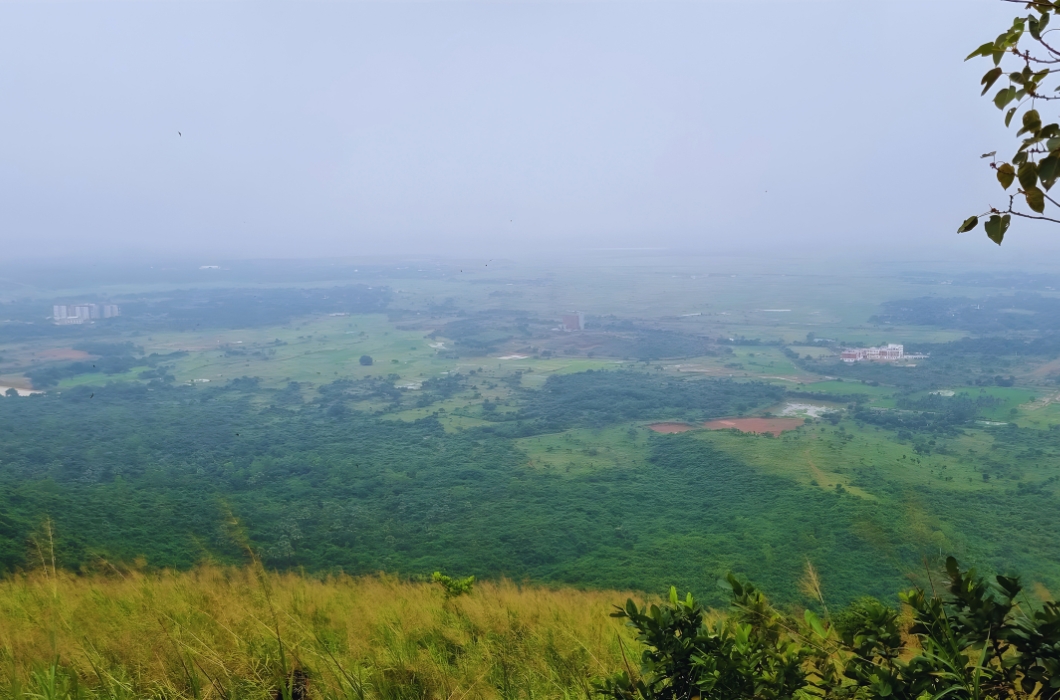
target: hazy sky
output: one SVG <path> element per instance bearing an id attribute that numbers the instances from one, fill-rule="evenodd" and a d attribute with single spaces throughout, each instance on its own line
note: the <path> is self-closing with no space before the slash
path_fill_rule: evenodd
<path id="1" fill-rule="evenodd" d="M 1015 143 L 992 104 L 977 95 L 983 62 L 962 63 L 969 50 L 997 34 L 1020 8 L 997 0 L 845 1 L 787 2 L 339 2 L 317 3 L 209 2 L 0 3 L 0 256 L 159 254 L 250 257 L 351 255 L 406 252 L 508 254 L 536 250 L 655 247 L 697 250 L 912 251 L 993 253 L 982 232 L 958 238 L 953 231 L 963 218 L 1003 199 L 978 154 Z M 1020 226 L 998 258 L 1055 247 L 1060 231 Z"/>

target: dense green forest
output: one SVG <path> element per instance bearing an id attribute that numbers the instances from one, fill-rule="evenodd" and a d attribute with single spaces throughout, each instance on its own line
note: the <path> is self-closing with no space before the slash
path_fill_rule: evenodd
<path id="1" fill-rule="evenodd" d="M 150 565 L 186 567 L 205 558 L 236 561 L 243 555 L 227 523 L 234 514 L 268 565 L 356 573 L 388 570 L 405 573 L 444 570 L 595 586 L 652 590 L 671 583 L 689 586 L 733 569 L 796 597 L 793 587 L 808 558 L 829 572 L 830 594 L 840 601 L 867 594 L 889 596 L 932 544 L 911 530 L 895 506 L 907 499 L 907 487 L 879 468 L 865 467 L 853 482 L 879 495 L 872 500 L 810 486 L 760 470 L 695 435 L 652 435 L 628 421 L 683 417 L 703 419 L 760 409 L 784 396 L 780 388 L 762 383 L 662 378 L 644 372 L 594 372 L 549 377 L 541 389 L 518 391 L 517 411 L 502 412 L 483 426 L 448 433 L 434 414 L 410 422 L 355 408 L 366 396 L 400 404 L 404 397 L 387 379 L 340 380 L 307 392 L 295 384 L 273 390 L 248 377 L 222 386 L 195 387 L 158 381 L 75 388 L 0 404 L 0 563 L 7 570 L 27 565 L 27 541 L 45 513 L 54 520 L 62 563 L 75 567 L 145 556 Z M 997 563 L 1036 573 L 1039 556 L 1060 557 L 1052 516 L 1058 501 L 1050 488 L 956 495 L 941 488 L 920 490 L 917 496 L 949 532 L 978 532 L 980 540 L 965 543 Z M 644 463 L 568 473 L 533 468 L 512 437 L 625 425 L 647 452 Z M 963 396 L 942 402 L 949 435 L 975 414 Z M 441 400 L 477 377 L 455 375 L 417 397 L 417 403 Z M 889 427 L 931 432 L 937 427 L 907 423 Z"/>

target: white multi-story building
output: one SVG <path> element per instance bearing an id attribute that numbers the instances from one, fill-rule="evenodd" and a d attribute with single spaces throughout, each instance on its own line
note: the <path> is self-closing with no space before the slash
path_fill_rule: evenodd
<path id="1" fill-rule="evenodd" d="M 120 308 L 116 305 L 99 305 L 92 303 L 86 304 L 64 305 L 53 305 L 53 311 L 52 320 L 59 325 L 82 324 L 96 319 L 120 316 Z"/>
<path id="2" fill-rule="evenodd" d="M 896 361 L 904 358 L 904 346 L 900 344 L 890 344 L 880 347 L 856 348 L 848 349 L 841 352 L 840 357 L 842 361 L 849 363 L 864 361 Z"/>

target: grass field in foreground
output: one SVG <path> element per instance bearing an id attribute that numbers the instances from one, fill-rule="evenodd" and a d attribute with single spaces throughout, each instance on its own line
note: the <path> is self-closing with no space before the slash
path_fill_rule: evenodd
<path id="1" fill-rule="evenodd" d="M 628 593 L 519 586 L 509 582 L 477 583 L 472 594 L 448 600 L 436 584 L 403 582 L 387 577 L 339 577 L 320 580 L 294 574 L 265 574 L 258 570 L 206 566 L 186 573 L 114 571 L 107 575 L 74 576 L 44 568 L 31 575 L 0 579 L 0 698 L 267 698 L 278 688 L 287 671 L 297 667 L 309 675 L 311 698 L 413 700 L 420 698 L 584 698 L 591 680 L 622 668 L 619 638 L 636 658 L 636 646 L 622 625 L 609 617 L 611 605 L 624 602 Z"/>

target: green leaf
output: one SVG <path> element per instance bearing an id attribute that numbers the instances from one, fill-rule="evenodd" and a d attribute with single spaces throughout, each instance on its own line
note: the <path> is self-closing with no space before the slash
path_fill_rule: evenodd
<path id="1" fill-rule="evenodd" d="M 1040 116 L 1037 110 L 1031 109 L 1023 114 L 1023 127 L 1020 131 L 1019 134 L 1026 132 L 1028 133 L 1038 131 L 1041 127 L 1041 121 Z"/>
<path id="2" fill-rule="evenodd" d="M 999 67 L 995 67 L 986 73 L 980 83 L 984 85 L 981 95 L 985 95 L 987 91 L 991 88 L 1004 71 Z"/>
<path id="3" fill-rule="evenodd" d="M 966 57 L 965 61 L 977 56 L 989 56 L 993 54 L 994 50 L 994 42 L 989 42 L 980 46 Z"/>
<path id="4" fill-rule="evenodd" d="M 1017 108 L 1013 106 L 1007 113 L 1005 117 L 1005 125 L 1007 128 L 1010 124 L 1013 117 L 1016 112 Z"/>
<path id="5" fill-rule="evenodd" d="M 968 232 L 972 230 L 977 226 L 979 221 L 977 216 L 971 216 L 962 223 L 958 230 L 958 234 Z M 807 615 L 811 612 L 807 610 Z"/>
<path id="6" fill-rule="evenodd" d="M 1044 193 L 1037 187 L 1032 187 L 1028 189 L 1025 189 L 1025 198 L 1029 207 L 1037 213 L 1044 213 L 1045 205 Z"/>
<path id="7" fill-rule="evenodd" d="M 1005 163 L 997 167 L 997 178 L 1002 187 L 1007 190 L 1011 185 L 1015 178 L 1015 170 L 1011 164 Z"/>
<path id="8" fill-rule="evenodd" d="M 998 109 L 1002 109 L 1016 97 L 1016 89 L 1012 87 L 1006 87 L 999 90 L 994 99 L 994 102 Z"/>
<path id="9" fill-rule="evenodd" d="M 807 623 L 819 637 L 824 638 L 827 636 L 823 626 L 817 615 L 811 610 L 807 609 L 804 613 L 804 618 Z"/>
<path id="10" fill-rule="evenodd" d="M 980 156 L 982 159 L 989 158 L 996 156 L 996 151 L 991 151 L 991 152 L 983 154 Z"/>
<path id="11" fill-rule="evenodd" d="M 1042 184 L 1048 191 L 1054 182 L 1060 174 L 1060 159 L 1055 155 L 1050 155 L 1042 160 L 1038 165 L 1038 173 Z"/>
<path id="12" fill-rule="evenodd" d="M 1011 219 L 1010 215 L 1003 215 L 1005 216 L 992 215 L 988 221 L 983 225 L 989 238 L 998 245 L 1001 245 L 1005 234 L 1009 226 Z M 946 569 L 950 568 L 948 560 Z"/>
<path id="13" fill-rule="evenodd" d="M 1025 162 L 1019 165 L 1017 176 L 1021 186 L 1025 189 L 1036 187 L 1038 179 L 1037 165 L 1032 162 Z"/>

